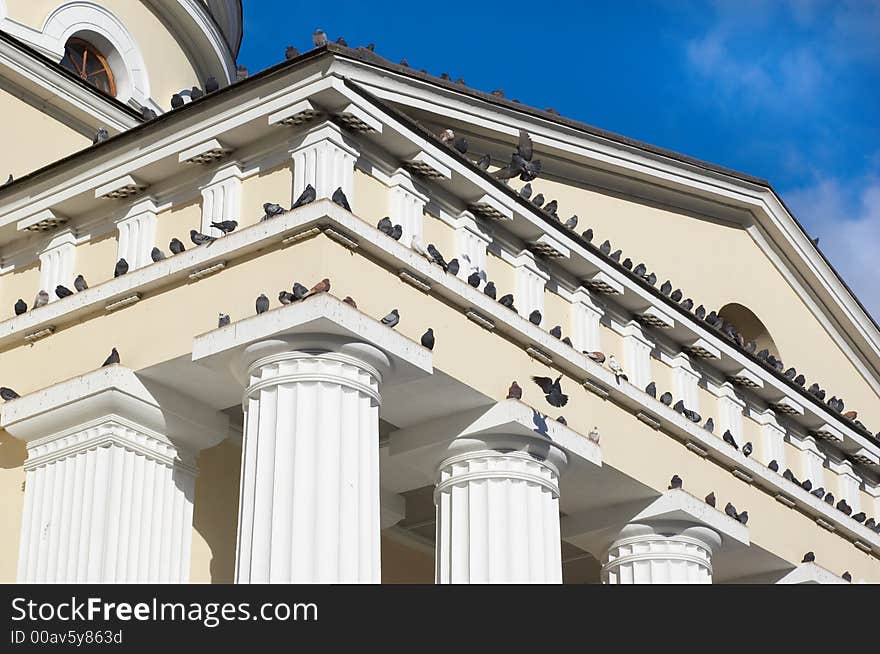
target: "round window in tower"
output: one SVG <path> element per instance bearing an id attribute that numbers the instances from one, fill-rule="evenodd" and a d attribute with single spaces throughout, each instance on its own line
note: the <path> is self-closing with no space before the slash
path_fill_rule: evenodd
<path id="1" fill-rule="evenodd" d="M 116 85 L 112 71 L 106 59 L 96 47 L 87 41 L 79 38 L 70 38 L 65 45 L 65 54 L 60 64 L 90 84 L 111 96 L 116 96 Z"/>

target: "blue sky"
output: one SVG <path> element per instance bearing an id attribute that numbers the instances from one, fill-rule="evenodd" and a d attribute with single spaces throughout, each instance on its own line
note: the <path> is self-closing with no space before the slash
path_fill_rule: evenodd
<path id="1" fill-rule="evenodd" d="M 341 34 L 353 46 L 376 43 L 376 52 L 395 62 L 405 57 L 412 67 L 463 78 L 469 86 L 487 91 L 503 87 L 507 96 L 540 108 L 553 107 L 568 117 L 768 179 L 812 236 L 820 236 L 820 247 L 875 317 L 880 319 L 880 289 L 873 265 L 880 246 L 880 0 L 772 0 L 597 2 L 448 2 L 437 4 L 335 0 L 332 4 L 289 0 L 244 0 L 245 35 L 239 61 L 255 72 L 282 60 L 288 43 L 303 51 L 311 47 L 312 30 L 320 25 L 334 41 Z"/>

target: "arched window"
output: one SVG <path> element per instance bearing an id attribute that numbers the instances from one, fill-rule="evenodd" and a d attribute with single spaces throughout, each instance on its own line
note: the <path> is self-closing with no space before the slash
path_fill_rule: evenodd
<path id="1" fill-rule="evenodd" d="M 84 39 L 73 37 L 68 40 L 65 46 L 65 53 L 61 63 L 66 68 L 92 85 L 111 96 L 116 96 L 116 86 L 113 73 L 106 59 L 96 47 Z"/>
<path id="2" fill-rule="evenodd" d="M 733 325 L 736 330 L 741 334 L 746 342 L 755 341 L 758 351 L 766 349 L 776 357 L 780 356 L 777 346 L 764 325 L 754 313 L 742 304 L 730 303 L 723 307 L 718 314 L 721 318 Z"/>

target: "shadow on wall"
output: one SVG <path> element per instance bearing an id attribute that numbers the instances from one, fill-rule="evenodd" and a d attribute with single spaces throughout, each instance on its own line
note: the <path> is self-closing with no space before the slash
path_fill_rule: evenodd
<path id="1" fill-rule="evenodd" d="M 775 356 L 782 358 L 782 356 L 765 326 L 755 314 L 745 306 L 735 303 L 731 303 L 724 306 L 718 313 L 721 318 L 732 324 L 743 337 L 746 342 L 754 340 L 757 346 L 756 351 L 767 349 Z"/>
<path id="2" fill-rule="evenodd" d="M 238 512 L 241 448 L 227 439 L 218 445 L 202 451 L 198 460 L 199 474 L 197 478 L 193 516 L 193 526 L 207 544 L 211 552 L 210 583 L 233 583 Z"/>

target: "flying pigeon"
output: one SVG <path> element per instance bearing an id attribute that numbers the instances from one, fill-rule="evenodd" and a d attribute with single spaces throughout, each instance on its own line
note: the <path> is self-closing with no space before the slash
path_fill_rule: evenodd
<path id="1" fill-rule="evenodd" d="M 268 297 L 264 294 L 260 294 L 256 300 L 255 305 L 257 315 L 267 312 L 269 308 L 269 301 Z"/>
<path id="2" fill-rule="evenodd" d="M 28 308 L 26 303 L 22 299 L 18 299 L 14 306 L 14 311 L 16 316 L 20 316 L 27 312 Z"/>
<path id="3" fill-rule="evenodd" d="M 420 340 L 421 345 L 429 350 L 433 350 L 435 343 L 435 338 L 434 333 L 432 328 L 429 328 L 422 336 Z"/>
<path id="4" fill-rule="evenodd" d="M 381 319 L 382 324 L 390 328 L 394 328 L 399 322 L 399 314 L 398 309 L 394 308 L 391 312 Z"/>
<path id="5" fill-rule="evenodd" d="M 348 200 L 341 186 L 335 190 L 330 198 L 334 202 L 347 211 L 351 213 L 351 206 L 348 202 Z"/>
<path id="6" fill-rule="evenodd" d="M 102 367 L 110 366 L 111 365 L 120 363 L 120 357 L 117 350 L 114 346 L 111 350 L 111 354 L 107 358 L 102 365 Z"/>
<path id="7" fill-rule="evenodd" d="M 74 295 L 73 291 L 62 285 L 57 285 L 55 291 L 56 296 L 60 299 L 64 299 L 65 298 Z"/>
<path id="8" fill-rule="evenodd" d="M 566 405 L 568 401 L 568 396 L 562 393 L 561 384 L 561 375 L 554 381 L 549 377 L 533 376 L 532 379 L 544 392 L 546 401 L 553 406 L 558 407 L 562 407 Z"/>
<path id="9" fill-rule="evenodd" d="M 153 247 L 151 251 L 151 258 L 153 262 L 158 262 L 164 260 L 166 257 L 164 253 L 157 247 Z"/>
<path id="10" fill-rule="evenodd" d="M 310 203 L 316 199 L 316 189 L 310 184 L 308 184 L 293 204 L 290 210 L 292 210 Z"/>
<path id="11" fill-rule="evenodd" d="M 218 328 L 226 326 L 230 324 L 230 319 L 229 314 L 219 313 L 218 322 Z"/>
<path id="12" fill-rule="evenodd" d="M 5 401 L 10 401 L 16 399 L 20 397 L 20 395 L 12 389 L 7 387 L 0 387 L 0 399 L 3 399 Z"/>
<path id="13" fill-rule="evenodd" d="M 194 229 L 190 231 L 190 236 L 191 240 L 195 245 L 200 246 L 204 244 L 209 244 L 215 241 L 217 238 L 200 233 Z"/>
<path id="14" fill-rule="evenodd" d="M 494 300 L 497 295 L 497 291 L 494 282 L 488 281 L 483 290 L 484 294 Z"/>
<path id="15" fill-rule="evenodd" d="M 229 234 L 237 228 L 239 222 L 232 220 L 225 220 L 227 221 L 213 222 L 212 221 L 211 226 L 219 230 L 225 235 Z"/>
<path id="16" fill-rule="evenodd" d="M 507 399 L 513 399 L 522 400 L 522 389 L 515 380 L 513 381 L 508 390 Z"/>
<path id="17" fill-rule="evenodd" d="M 173 238 L 169 244 L 169 248 L 172 253 L 176 255 L 181 253 L 185 251 L 185 247 L 183 243 L 177 238 Z"/>
<path id="18" fill-rule="evenodd" d="M 40 290 L 35 298 L 33 305 L 34 309 L 42 307 L 47 305 L 49 300 L 49 294 L 44 290 Z"/>
<path id="19" fill-rule="evenodd" d="M 536 309 L 530 313 L 528 318 L 531 323 L 537 326 L 542 322 L 542 316 L 540 311 Z"/>
<path id="20" fill-rule="evenodd" d="M 326 46 L 328 42 L 328 39 L 326 34 L 322 29 L 318 28 L 314 32 L 312 36 L 312 42 L 316 48 Z"/>
<path id="21" fill-rule="evenodd" d="M 114 271 L 114 278 L 119 277 L 125 274 L 129 271 L 129 264 L 124 258 L 120 258 L 116 264 Z"/>
<path id="22" fill-rule="evenodd" d="M 493 173 L 496 178 L 503 180 L 519 177 L 521 181 L 527 182 L 535 179 L 539 174 L 543 165 L 540 160 L 533 160 L 533 142 L 527 132 L 520 130 L 518 143 L 516 148 L 511 156 L 510 163 L 505 167 Z"/>

